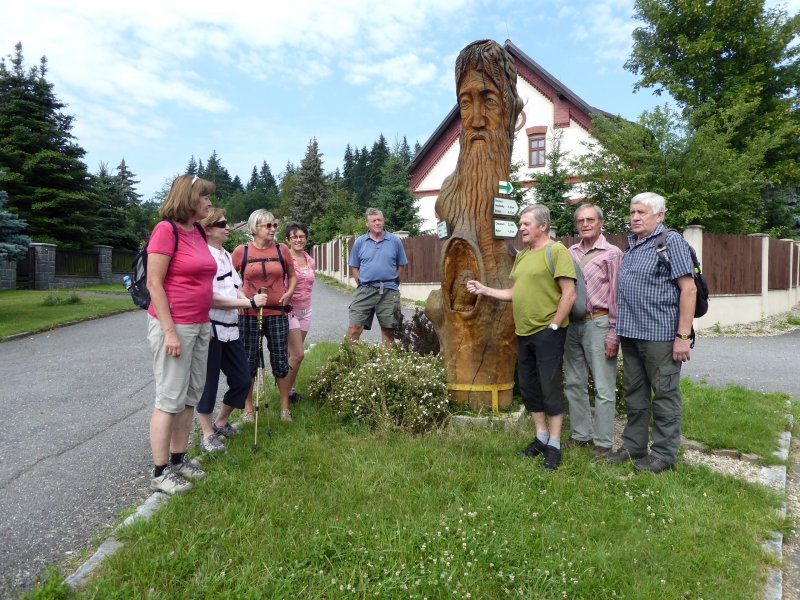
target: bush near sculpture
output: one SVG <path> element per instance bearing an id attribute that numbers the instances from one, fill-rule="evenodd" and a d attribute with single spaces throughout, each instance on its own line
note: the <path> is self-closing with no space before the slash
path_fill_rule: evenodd
<path id="1" fill-rule="evenodd" d="M 398 346 L 374 345 L 344 342 L 339 349 L 318 372 L 315 380 L 309 387 L 310 396 L 321 402 L 330 404 L 336 412 L 344 417 L 365 423 L 374 428 L 397 429 L 418 433 L 428 431 L 443 422 L 450 412 L 450 403 L 442 361 L 438 355 L 421 355 Z"/>

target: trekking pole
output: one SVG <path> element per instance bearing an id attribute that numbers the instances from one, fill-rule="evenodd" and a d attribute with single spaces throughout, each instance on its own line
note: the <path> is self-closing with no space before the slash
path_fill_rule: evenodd
<path id="1" fill-rule="evenodd" d="M 262 344 L 263 334 L 262 330 L 263 320 L 263 307 L 259 307 L 257 314 L 258 355 L 258 368 L 255 381 L 254 400 L 255 425 L 254 432 L 254 443 L 252 448 L 254 452 L 258 450 L 258 423 L 260 407 L 261 388 L 263 383 L 263 374 L 264 364 Z"/>

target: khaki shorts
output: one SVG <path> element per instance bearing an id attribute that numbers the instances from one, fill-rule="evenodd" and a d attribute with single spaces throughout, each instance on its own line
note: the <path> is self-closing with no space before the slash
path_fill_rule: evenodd
<path id="1" fill-rule="evenodd" d="M 361 325 L 367 330 L 371 329 L 373 317 L 377 314 L 379 324 L 381 328 L 394 330 L 399 329 L 402 323 L 402 317 L 399 291 L 385 289 L 382 295 L 379 289 L 367 286 L 360 286 L 356 291 L 352 302 L 349 307 L 349 324 L 354 325 Z"/>
<path id="2" fill-rule="evenodd" d="M 176 324 L 175 328 L 181 344 L 181 353 L 179 357 L 174 357 L 167 354 L 164 348 L 164 334 L 158 319 L 148 315 L 148 341 L 153 354 L 153 368 L 156 392 L 155 407 L 163 412 L 176 414 L 181 412 L 187 407 L 193 407 L 197 405 L 203 393 L 206 377 L 208 352 L 211 330 L 211 323 L 191 324 Z"/>

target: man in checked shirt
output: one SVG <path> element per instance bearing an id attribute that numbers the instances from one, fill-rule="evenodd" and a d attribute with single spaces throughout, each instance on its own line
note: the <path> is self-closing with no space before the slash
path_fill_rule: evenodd
<path id="1" fill-rule="evenodd" d="M 575 223 L 582 241 L 568 248 L 574 259 L 580 263 L 587 288 L 584 322 L 572 321 L 567 330 L 564 355 L 565 394 L 569 404 L 571 437 L 567 444 L 573 446 L 593 446 L 593 455 L 598 458 L 606 458 L 611 450 L 613 443 L 616 391 L 617 361 L 619 339 L 616 332 L 617 312 L 617 284 L 619 269 L 623 253 L 619 248 L 608 243 L 602 232 L 603 214 L 599 206 L 584 204 L 575 211 Z M 588 393 L 588 371 L 592 374 L 596 390 L 594 421 L 593 425 Z"/>

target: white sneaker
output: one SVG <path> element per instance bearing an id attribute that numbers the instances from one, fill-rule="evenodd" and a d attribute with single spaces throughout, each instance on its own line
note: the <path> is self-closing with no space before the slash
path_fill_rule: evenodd
<path id="1" fill-rule="evenodd" d="M 219 438 L 218 434 L 215 433 L 202 440 L 199 444 L 201 451 L 209 453 L 221 453 L 226 452 L 226 447 Z"/>
<path id="2" fill-rule="evenodd" d="M 206 472 L 192 462 L 189 461 L 184 454 L 182 462 L 175 465 L 170 465 L 170 470 L 183 478 L 193 480 L 199 480 L 206 477 Z"/>
<path id="3" fill-rule="evenodd" d="M 171 495 L 186 492 L 192 489 L 192 484 L 179 475 L 173 472 L 168 465 L 163 472 L 161 476 L 152 478 L 149 487 L 151 491 L 156 491 Z"/>

